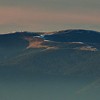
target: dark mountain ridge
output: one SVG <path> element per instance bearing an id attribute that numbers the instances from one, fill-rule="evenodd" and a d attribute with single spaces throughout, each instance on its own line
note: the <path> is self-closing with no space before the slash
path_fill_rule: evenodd
<path id="1" fill-rule="evenodd" d="M 37 36 L 44 39 L 45 40 L 53 41 L 58 42 L 81 42 L 96 43 L 100 43 L 100 32 L 89 30 L 83 30 L 81 29 L 77 30 L 79 29 L 75 30 L 74 29 L 72 30 L 66 30 L 55 32 L 51 32 L 51 34 L 45 34 L 45 31 L 44 33 L 42 32 L 38 33 L 40 32 L 35 33 L 37 32 L 25 32 L 27 31 L 23 32 L 17 32 L 13 33 L 5 34 L 0 35 L 0 41 L 4 41 L 4 39 L 9 39 L 9 40 L 13 39 L 17 40 L 18 39 L 23 39 L 23 37 L 32 37 L 30 36 L 34 37 Z"/>
<path id="2" fill-rule="evenodd" d="M 98 32 L 90 30 L 67 30 L 63 31 L 55 32 L 55 34 L 47 35 L 44 36 L 45 39 L 58 42 L 78 42 L 93 43 L 100 43 L 100 32 Z"/>
<path id="3" fill-rule="evenodd" d="M 41 76 L 41 74 L 50 75 L 56 75 L 75 76 L 81 76 L 86 77 L 91 76 L 100 76 L 99 72 L 100 70 L 100 66 L 99 68 L 100 62 L 100 58 L 99 60 L 100 54 L 100 32 L 93 31 L 89 30 L 64 30 L 66 31 L 53 32 L 50 34 L 41 33 L 27 32 L 17 32 L 9 34 L 0 35 L 0 67 L 1 73 L 2 75 L 5 71 L 7 75 L 9 74 L 13 74 L 14 72 L 18 74 L 19 73 L 30 74 L 31 72 L 31 75 L 37 74 Z"/>
<path id="4" fill-rule="evenodd" d="M 100 32 L 93 31 L 89 30 L 64 30 L 66 31 L 62 31 L 49 33 L 25 32 L 18 32 L 0 35 L 0 100 L 99 100 L 100 98 Z"/>

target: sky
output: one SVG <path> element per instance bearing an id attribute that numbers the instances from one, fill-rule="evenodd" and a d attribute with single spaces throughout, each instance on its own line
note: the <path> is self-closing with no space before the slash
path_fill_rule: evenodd
<path id="1" fill-rule="evenodd" d="M 100 7 L 100 0 L 0 0 L 0 33 L 5 33 L 15 31 L 25 31 L 44 32 L 49 32 L 62 30 L 71 29 L 88 29 L 93 30 L 100 31 L 100 15 L 99 11 Z"/>

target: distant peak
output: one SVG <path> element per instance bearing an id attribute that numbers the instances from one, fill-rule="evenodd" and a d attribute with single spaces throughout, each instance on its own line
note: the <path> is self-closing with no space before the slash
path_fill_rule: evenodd
<path id="1" fill-rule="evenodd" d="M 65 30 L 55 31 L 58 32 L 71 32 L 72 31 L 83 32 L 87 31 L 88 32 L 98 32 L 94 30 L 81 29 L 67 29 L 69 30 Z"/>

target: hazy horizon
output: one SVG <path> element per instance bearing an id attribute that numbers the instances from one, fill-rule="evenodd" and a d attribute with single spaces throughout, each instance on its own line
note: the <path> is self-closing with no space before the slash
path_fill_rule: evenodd
<path id="1" fill-rule="evenodd" d="M 9 0 L 10 1 L 2 0 L 4 1 L 0 1 L 0 33 L 5 33 L 15 31 L 31 31 L 42 32 L 44 31 L 49 32 L 61 30 L 70 29 L 86 29 L 100 31 L 100 16 L 99 12 L 100 6 L 99 8 L 100 3 L 98 0 L 92 1 L 94 0 L 83 0 L 85 1 L 79 0 L 49 0 L 36 0 L 38 1 L 30 0 Z"/>

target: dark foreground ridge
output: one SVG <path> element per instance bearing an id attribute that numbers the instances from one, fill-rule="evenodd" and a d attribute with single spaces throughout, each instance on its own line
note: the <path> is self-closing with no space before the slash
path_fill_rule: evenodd
<path id="1" fill-rule="evenodd" d="M 100 32 L 93 31 L 89 30 L 67 30 L 63 31 L 56 32 L 53 34 L 49 35 L 45 35 L 44 38 L 48 40 L 59 42 L 77 42 L 92 43 L 100 43 Z"/>
<path id="2" fill-rule="evenodd" d="M 87 77 L 100 76 L 100 50 L 100 32 L 93 31 L 89 30 L 65 30 L 63 31 L 53 32 L 49 33 L 35 32 L 18 32 L 0 35 L 0 75 L 1 77 L 4 73 L 4 76 L 9 75 L 7 76 L 16 74 L 21 75 L 27 75 L 31 74 L 33 76 L 37 74 L 38 75 L 58 75 L 70 76 Z"/>
<path id="3" fill-rule="evenodd" d="M 0 100 L 100 100 L 100 32 L 93 31 L 89 30 L 64 30 L 66 31 L 53 32 L 49 33 L 25 32 L 18 32 L 0 35 Z"/>
<path id="4" fill-rule="evenodd" d="M 91 30 L 86 30 L 78 29 L 80 30 L 76 29 L 78 30 L 67 30 L 55 32 L 46 33 L 40 32 L 18 32 L 6 34 L 0 35 L 0 45 L 4 47 L 8 47 L 9 49 L 9 47 L 16 48 L 14 47 L 27 48 L 50 48 L 48 47 L 53 48 L 59 48 L 60 45 L 60 48 L 65 48 L 65 44 L 70 44 L 69 49 L 71 46 L 71 48 L 73 47 L 74 49 L 87 50 L 94 51 L 99 50 L 100 42 L 100 32 L 93 31 Z"/>
<path id="5" fill-rule="evenodd" d="M 89 30 L 76 29 L 76 30 L 74 29 L 72 30 L 66 30 L 54 32 L 46 33 L 47 32 L 42 33 L 44 32 L 26 32 L 28 31 L 22 32 L 18 32 L 6 34 L 0 35 L 0 42 L 2 39 L 2 41 L 7 38 L 10 40 L 12 39 L 17 40 L 15 39 L 26 37 L 30 37 L 30 36 L 34 37 L 38 36 L 40 38 L 44 38 L 42 39 L 51 41 L 60 42 L 77 42 L 92 43 L 100 43 L 100 32 Z"/>

